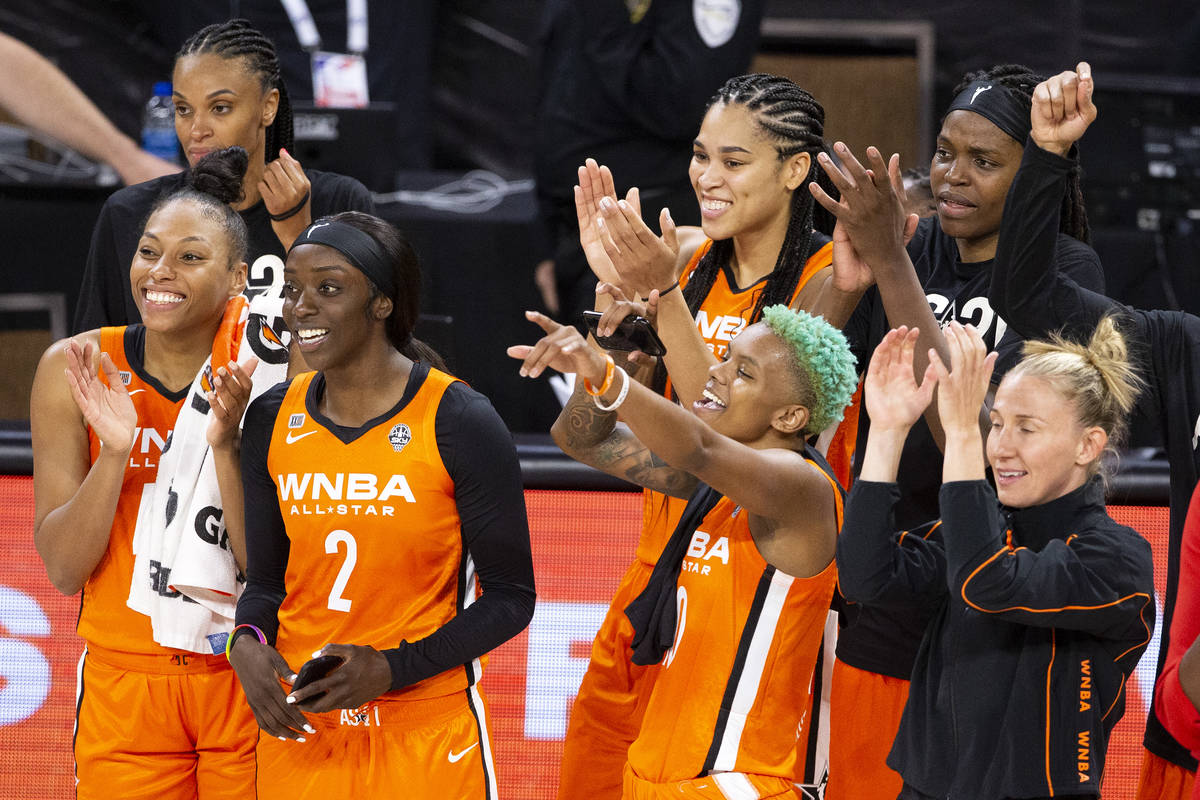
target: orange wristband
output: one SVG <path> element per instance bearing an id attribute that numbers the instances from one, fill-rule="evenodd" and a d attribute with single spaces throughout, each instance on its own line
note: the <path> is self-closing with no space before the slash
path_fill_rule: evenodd
<path id="1" fill-rule="evenodd" d="M 584 387 L 588 394 L 594 396 L 599 396 L 604 394 L 611 387 L 614 376 L 615 364 L 611 356 L 606 354 L 606 368 L 604 380 L 601 386 L 597 388 L 586 378 L 584 378 Z"/>

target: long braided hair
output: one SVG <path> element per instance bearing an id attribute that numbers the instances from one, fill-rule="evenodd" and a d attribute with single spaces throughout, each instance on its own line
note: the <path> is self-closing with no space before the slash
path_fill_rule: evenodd
<path id="1" fill-rule="evenodd" d="M 813 249 L 812 233 L 815 226 L 824 233 L 831 234 L 835 220 L 824 209 L 817 206 L 806 185 L 814 179 L 833 197 L 838 197 L 838 192 L 817 164 L 816 155 L 826 148 L 823 138 L 824 110 L 812 95 L 786 78 L 763 73 L 757 73 L 730 78 L 709 102 L 708 109 L 718 104 L 743 106 L 753 114 L 760 128 L 774 143 L 781 162 L 803 151 L 811 154 L 810 170 L 804 181 L 792 194 L 788 229 L 774 268 L 758 296 L 747 324 L 760 320 L 764 308 L 777 304 L 788 304 Z M 734 251 L 732 239 L 716 241 L 697 265 L 684 288 L 683 294 L 694 317 L 721 270 L 730 263 Z"/>
<path id="2" fill-rule="evenodd" d="M 955 97 L 974 81 L 988 81 L 1002 88 L 1010 97 L 1019 102 L 1029 111 L 1032 107 L 1032 98 L 1034 90 L 1045 78 L 1025 66 L 1016 64 L 1003 64 L 984 70 L 967 73 L 953 91 Z M 1060 231 L 1084 243 L 1090 243 L 1090 228 L 1081 190 L 1080 169 L 1077 145 L 1073 146 L 1068 156 L 1075 163 L 1069 175 L 1061 206 Z"/>
<path id="3" fill-rule="evenodd" d="M 276 159 L 281 148 L 291 150 L 293 146 L 293 116 L 289 97 L 281 76 L 280 66 L 273 43 L 245 19 L 233 19 L 204 27 L 186 40 L 176 55 L 176 61 L 185 56 L 204 54 L 217 55 L 225 59 L 244 58 L 251 73 L 257 76 L 264 93 L 274 88 L 279 90 L 279 102 L 275 118 L 265 132 L 264 160 L 268 163 Z"/>

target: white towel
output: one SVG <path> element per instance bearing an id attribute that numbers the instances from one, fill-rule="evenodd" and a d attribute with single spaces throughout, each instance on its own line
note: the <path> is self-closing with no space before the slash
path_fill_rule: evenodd
<path id="1" fill-rule="evenodd" d="M 229 302 L 211 354 L 191 386 L 160 459 L 155 483 L 147 487 L 134 536 L 135 563 L 127 606 L 151 617 L 154 640 L 162 646 L 202 653 L 222 653 L 233 623 L 237 600 L 244 583 L 228 545 L 215 469 L 206 437 L 210 414 L 206 394 L 211 382 L 213 361 L 219 367 L 233 359 L 242 364 L 254 355 L 261 361 L 253 377 L 252 399 L 287 377 L 287 338 L 281 317 L 282 299 L 273 290 L 248 300 L 239 296 Z"/>

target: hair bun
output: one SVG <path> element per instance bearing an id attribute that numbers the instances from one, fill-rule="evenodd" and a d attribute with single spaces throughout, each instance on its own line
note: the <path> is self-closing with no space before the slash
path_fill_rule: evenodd
<path id="1" fill-rule="evenodd" d="M 198 191 L 210 195 L 227 204 L 232 204 L 244 198 L 243 181 L 249 161 L 247 152 L 239 145 L 208 153 L 192 167 L 188 183 Z"/>

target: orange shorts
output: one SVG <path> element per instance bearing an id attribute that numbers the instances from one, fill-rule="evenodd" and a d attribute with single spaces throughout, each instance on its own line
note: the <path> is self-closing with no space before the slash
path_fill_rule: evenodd
<path id="1" fill-rule="evenodd" d="M 1141 766 L 1137 800 L 1188 800 L 1193 797 L 1195 774 L 1188 770 L 1156 755 L 1148 750 L 1143 750 L 1143 760 Z"/>
<path id="2" fill-rule="evenodd" d="M 402 797 L 423 800 L 494 798 L 498 795 L 484 699 L 476 686 L 463 692 L 441 697 L 407 701 L 384 699 L 373 701 L 357 709 L 306 715 L 316 734 L 305 734 L 305 743 L 263 736 L 258 743 L 258 800 L 327 800 L 339 797 L 353 797 L 359 800 Z"/>
<path id="3" fill-rule="evenodd" d="M 685 780 L 657 783 L 637 777 L 627 765 L 624 771 L 622 800 L 743 800 L 747 798 L 798 798 L 802 796 L 796 786 L 790 781 L 780 777 L 731 772 L 714 773 L 707 776 Z"/>
<path id="4" fill-rule="evenodd" d="M 902 777 L 885 763 L 897 733 L 910 686 L 909 681 L 861 670 L 836 660 L 833 668 L 830 738 L 830 774 L 825 796 L 826 800 L 895 800 L 903 785 Z"/>
<path id="5" fill-rule="evenodd" d="M 624 610 L 646 586 L 653 568 L 636 558 L 625 573 L 594 641 L 589 663 L 571 712 L 563 750 L 558 797 L 562 799 L 615 800 L 621 796 L 623 772 L 629 747 L 638 734 L 657 668 L 633 665 L 630 660 L 633 630 Z"/>
<path id="6" fill-rule="evenodd" d="M 254 751 L 259 732 L 234 672 L 224 657 L 175 651 L 146 655 L 109 652 L 89 645 L 80 660 L 74 750 L 78 800 L 129 798 L 161 800 L 230 797 L 253 798 L 255 765 Z"/>

